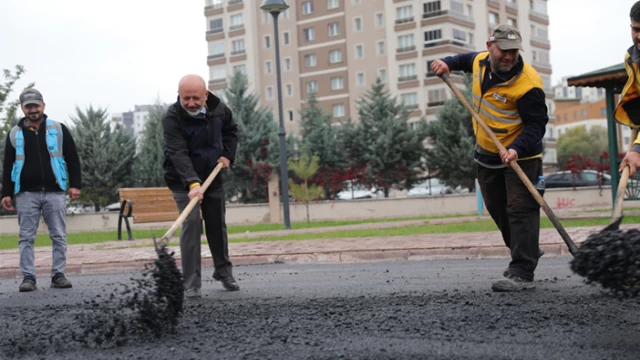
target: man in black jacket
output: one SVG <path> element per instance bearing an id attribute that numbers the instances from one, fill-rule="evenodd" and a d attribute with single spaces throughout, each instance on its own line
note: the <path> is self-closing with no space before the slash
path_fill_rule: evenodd
<path id="1" fill-rule="evenodd" d="M 183 223 L 180 238 L 180 243 L 185 292 L 186 297 L 200 297 L 201 279 L 201 263 L 200 240 L 202 232 L 202 223 L 200 219 L 200 209 L 205 223 L 207 241 L 212 254 L 215 269 L 213 275 L 214 279 L 220 281 L 226 289 L 232 291 L 240 289 L 232 274 L 232 265 L 228 253 L 228 242 L 225 218 L 225 197 L 221 175 L 217 176 L 206 191 L 202 191 L 201 185 L 219 163 L 223 163 L 223 168 L 227 168 L 233 163 L 237 146 L 237 126 L 233 119 L 231 111 L 215 96 L 207 90 L 205 81 L 197 75 L 186 75 L 180 80 L 178 101 L 169 107 L 162 119 L 165 146 L 164 179 L 171 190 L 180 212 L 184 210 L 191 199 L 197 197 L 200 201 Z"/>
<path id="2" fill-rule="evenodd" d="M 80 194 L 81 173 L 79 159 L 74 141 L 66 126 L 50 119 L 44 114 L 45 106 L 41 93 L 34 89 L 26 89 L 20 96 L 21 108 L 25 115 L 11 130 L 6 138 L 3 169 L 2 205 L 5 210 L 13 211 L 12 198 L 15 198 L 19 225 L 19 240 L 20 268 L 24 278 L 19 288 L 21 292 L 37 290 L 34 257 L 34 244 L 41 213 L 47 225 L 52 243 L 52 288 L 71 288 L 72 284 L 64 275 L 66 264 L 66 203 L 65 192 L 68 188 L 68 194 L 71 200 L 77 199 Z"/>

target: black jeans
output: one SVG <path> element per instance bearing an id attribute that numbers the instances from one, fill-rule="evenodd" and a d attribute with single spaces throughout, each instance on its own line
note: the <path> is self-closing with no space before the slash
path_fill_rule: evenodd
<path id="1" fill-rule="evenodd" d="M 509 168 L 491 169 L 478 165 L 477 176 L 486 208 L 500 230 L 505 244 L 511 251 L 511 261 L 509 265 L 509 272 L 513 275 L 529 280 L 534 280 L 534 272 L 538 264 L 540 221 L 540 206 L 513 169 Z M 538 176 L 542 174 L 542 159 L 537 159 L 517 161 L 523 171 L 532 183 L 536 184 Z"/>

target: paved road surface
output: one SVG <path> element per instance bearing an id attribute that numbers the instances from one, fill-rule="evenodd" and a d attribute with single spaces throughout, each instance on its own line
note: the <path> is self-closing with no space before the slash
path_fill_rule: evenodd
<path id="1" fill-rule="evenodd" d="M 114 292 L 119 283 L 130 283 L 130 275 L 73 276 L 74 288 L 70 290 L 53 290 L 41 279 L 39 291 L 32 293 L 17 293 L 18 280 L 0 280 L 0 358 L 103 359 L 402 359 L 638 359 L 640 355 L 640 299 L 616 301 L 571 273 L 568 267 L 568 258 L 542 258 L 535 290 L 517 294 L 501 294 L 490 291 L 490 281 L 499 277 L 507 260 L 420 261 L 326 265 L 272 265 L 236 267 L 236 275 L 242 289 L 238 292 L 228 292 L 210 279 L 211 270 L 207 268 L 202 300 L 186 302 L 185 313 L 175 333 L 156 340 L 133 336 L 122 346 L 106 343 L 95 350 L 71 338 L 70 333 L 87 325 L 87 319 L 104 305 L 108 294 Z"/>

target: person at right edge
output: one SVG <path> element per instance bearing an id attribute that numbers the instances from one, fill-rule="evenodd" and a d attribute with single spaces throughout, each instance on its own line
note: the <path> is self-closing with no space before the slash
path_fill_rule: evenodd
<path id="1" fill-rule="evenodd" d="M 179 81 L 177 102 L 169 107 L 162 118 L 165 157 L 164 166 L 164 177 L 180 212 L 184 210 L 192 199 L 196 197 L 200 200 L 181 226 L 180 243 L 184 287 L 186 298 L 199 298 L 201 294 L 201 248 L 202 222 L 200 218 L 200 209 L 205 223 L 207 241 L 212 255 L 215 268 L 213 278 L 221 282 L 224 288 L 233 292 L 240 289 L 232 274 L 232 264 L 229 258 L 227 231 L 225 219 L 225 196 L 221 172 L 204 192 L 201 186 L 218 164 L 222 163 L 225 169 L 230 167 L 234 160 L 238 142 L 237 125 L 233 119 L 231 111 L 220 99 L 207 90 L 205 81 L 200 76 L 191 74 L 184 77 Z"/>
<path id="2" fill-rule="evenodd" d="M 534 68 L 524 61 L 520 54 L 522 38 L 518 30 L 512 26 L 502 25 L 496 27 L 486 44 L 488 51 L 465 53 L 443 58 L 432 63 L 431 70 L 437 75 L 454 71 L 472 72 L 473 76 L 472 91 L 472 107 L 493 131 L 508 152 L 502 154 L 489 136 L 474 119 L 473 124 L 476 140 L 474 159 L 477 164 L 477 176 L 485 205 L 500 231 L 506 246 L 511 250 L 511 261 L 502 278 L 492 284 L 493 291 L 518 291 L 535 288 L 534 274 L 543 251 L 539 246 L 540 218 L 540 206 L 517 174 L 510 166 L 510 161 L 516 161 L 531 182 L 535 185 L 542 172 L 543 137 L 548 119 L 542 80 Z"/>
<path id="3" fill-rule="evenodd" d="M 625 52 L 624 61 L 625 69 L 628 75 L 628 79 L 623 89 L 618 103 L 614 112 L 614 116 L 615 120 L 624 125 L 634 128 L 640 127 L 640 73 L 639 69 L 640 65 L 640 1 L 638 1 L 631 7 L 630 14 L 630 26 L 633 45 Z M 620 172 L 628 165 L 630 169 L 630 176 L 634 175 L 640 167 L 640 132 L 634 143 L 632 150 L 627 153 L 621 162 L 619 169 Z"/>

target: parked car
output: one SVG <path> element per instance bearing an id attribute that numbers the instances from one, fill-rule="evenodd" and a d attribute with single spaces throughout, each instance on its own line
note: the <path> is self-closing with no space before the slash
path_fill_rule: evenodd
<path id="1" fill-rule="evenodd" d="M 545 176 L 545 186 L 547 189 L 552 188 L 562 188 L 581 187 L 611 185 L 611 178 L 609 174 L 604 173 L 593 170 L 582 170 L 579 172 L 574 174 L 570 171 L 561 171 Z"/>
<path id="2" fill-rule="evenodd" d="M 377 196 L 374 188 L 370 189 L 365 187 L 354 183 L 351 181 L 345 181 L 345 189 L 342 191 L 336 194 L 335 198 L 341 200 L 361 199 L 374 198 L 378 197 Z"/>
<path id="3" fill-rule="evenodd" d="M 422 196 L 437 195 L 452 194 L 453 190 L 449 187 L 440 182 L 439 178 L 432 178 L 429 180 L 427 180 L 421 183 L 416 184 L 408 191 L 407 196 L 413 197 L 414 196 Z"/>

